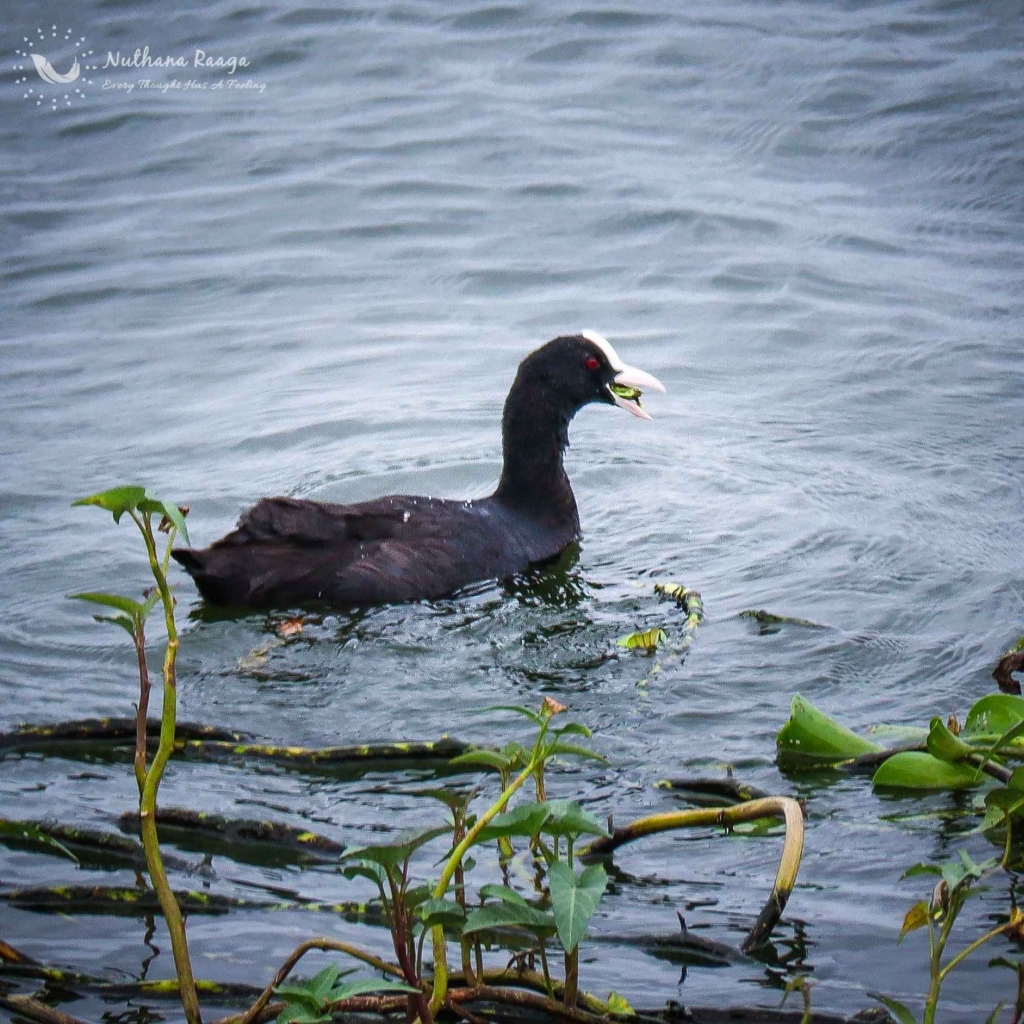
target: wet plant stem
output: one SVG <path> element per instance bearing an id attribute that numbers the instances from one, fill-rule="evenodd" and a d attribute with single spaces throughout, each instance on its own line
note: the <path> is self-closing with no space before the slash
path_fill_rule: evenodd
<path id="1" fill-rule="evenodd" d="M 136 710 L 136 739 L 134 759 L 134 770 L 140 796 L 145 786 L 147 765 L 147 737 L 148 711 L 151 686 L 145 649 L 145 631 L 144 622 L 139 621 L 133 635 L 138 663 L 140 684 L 140 695 Z"/>
<path id="2" fill-rule="evenodd" d="M 538 938 L 540 954 L 544 982 L 548 997 L 553 1000 L 555 996 L 548 963 L 546 948 L 546 943 L 543 937 Z"/>
<path id="3" fill-rule="evenodd" d="M 565 974 L 563 1004 L 568 1009 L 574 1009 L 576 1005 L 578 989 L 579 967 L 579 949 L 578 944 L 572 951 L 565 953 Z"/>
<path id="4" fill-rule="evenodd" d="M 509 799 L 533 776 L 542 758 L 541 751 L 544 734 L 543 729 L 529 763 L 502 792 L 495 802 L 473 825 L 451 853 L 432 895 L 436 899 L 443 898 L 463 857 L 484 827 L 506 807 Z M 443 926 L 437 925 L 432 930 L 432 940 L 434 959 L 434 978 L 433 991 L 429 1007 L 432 1015 L 444 1004 L 447 994 L 448 978 L 446 943 Z"/>
<path id="5" fill-rule="evenodd" d="M 942 984 L 949 973 L 971 954 L 992 939 L 1004 933 L 1006 925 L 995 927 L 972 942 L 949 960 L 944 966 L 940 966 L 943 952 L 956 917 L 956 914 L 948 914 L 936 939 L 934 926 L 929 915 L 929 944 L 931 977 L 928 994 L 926 998 L 923 1024 L 934 1024 Z"/>
<path id="6" fill-rule="evenodd" d="M 400 876 L 395 869 L 389 866 L 386 870 L 391 894 L 392 936 L 394 949 L 406 983 L 419 990 L 420 980 L 415 968 L 416 959 L 410 923 L 404 897 L 405 893 L 406 873 L 407 861 Z M 409 1000 L 423 1024 L 433 1024 L 433 1015 L 426 999 L 420 990 L 417 995 L 410 995 Z"/>
<path id="7" fill-rule="evenodd" d="M 168 929 L 183 1008 L 188 1024 L 201 1024 L 202 1020 L 182 916 L 166 875 L 160 851 L 156 822 L 157 794 L 166 765 L 174 749 L 176 720 L 176 659 L 178 639 L 174 618 L 174 600 L 167 582 L 164 564 L 158 558 L 150 513 L 129 512 L 143 536 L 152 573 L 157 585 L 164 614 L 167 638 L 162 674 L 163 684 L 160 739 L 152 764 L 146 769 L 146 714 L 148 710 L 149 688 L 148 670 L 143 674 L 145 663 L 144 640 L 141 629 L 137 648 L 140 664 L 140 698 L 138 708 L 135 769 L 140 793 L 140 832 L 148 869 Z M 172 528 L 168 540 L 168 552 L 173 543 L 176 531 Z"/>

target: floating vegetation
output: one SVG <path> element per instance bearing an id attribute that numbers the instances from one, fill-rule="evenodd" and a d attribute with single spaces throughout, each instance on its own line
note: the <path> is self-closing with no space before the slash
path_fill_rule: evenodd
<path id="1" fill-rule="evenodd" d="M 193 848 L 205 853 L 222 852 L 237 860 L 252 860 L 262 863 L 269 861 L 288 863 L 334 863 L 344 851 L 345 845 L 311 831 L 267 820 L 231 819 L 215 814 L 179 808 L 158 808 L 157 823 L 164 837 L 188 848 Z M 138 812 L 127 812 L 120 817 L 117 824 L 122 831 L 137 834 L 139 827 Z"/>
<path id="2" fill-rule="evenodd" d="M 133 718 L 93 718 L 87 719 L 36 725 L 24 723 L 6 732 L 0 732 L 0 756 L 4 752 L 73 753 L 83 748 L 122 746 L 135 743 L 137 735 L 137 720 Z M 240 743 L 255 739 L 251 734 L 190 722 L 181 722 L 176 725 L 176 735 L 180 740 Z M 151 720 L 146 723 L 147 739 L 160 739 L 160 722 Z"/>
<path id="3" fill-rule="evenodd" d="M 185 723 L 179 726 L 170 755 L 207 760 L 262 759 L 298 769 L 355 767 L 377 762 L 398 762 L 402 764 L 425 762 L 447 763 L 451 758 L 473 749 L 472 745 L 447 736 L 435 741 L 402 741 L 314 748 L 263 742 L 249 733 Z M 136 741 L 136 723 L 133 719 L 90 719 L 45 725 L 24 724 L 6 733 L 0 733 L 0 751 L 59 753 L 66 756 L 82 756 L 103 749 L 109 754 L 127 751 Z M 159 736 L 159 723 L 149 722 L 149 737 Z"/>
<path id="4" fill-rule="evenodd" d="M 148 887 L 58 886 L 17 888 L 0 892 L 0 902 L 22 910 L 76 914 L 116 914 L 139 915 L 160 912 L 159 894 Z M 220 915 L 239 910 L 327 912 L 354 922 L 380 924 L 384 922 L 382 907 L 373 901 L 326 902 L 301 900 L 274 901 L 231 897 L 202 890 L 174 890 L 174 896 L 183 913 Z"/>
<path id="5" fill-rule="evenodd" d="M 771 795 L 766 792 L 730 776 L 722 779 L 708 778 L 685 778 L 660 780 L 654 784 L 655 788 L 673 791 L 691 803 L 701 806 L 726 806 L 740 802 L 766 798 Z"/>
<path id="6" fill-rule="evenodd" d="M 738 613 L 738 617 L 750 619 L 756 622 L 762 628 L 762 632 L 775 632 L 771 627 L 780 627 L 784 625 L 790 625 L 813 629 L 826 629 L 826 626 L 806 619 L 777 614 L 762 609 L 756 610 L 747 609 Z"/>
<path id="7" fill-rule="evenodd" d="M 617 640 L 619 646 L 628 649 L 638 649 L 650 654 L 664 647 L 664 653 L 653 665 L 647 675 L 637 683 L 637 687 L 646 687 L 654 677 L 669 667 L 681 662 L 692 643 L 698 627 L 703 619 L 704 611 L 701 596 L 697 591 L 688 589 L 679 583 L 659 582 L 654 585 L 655 593 L 671 601 L 686 614 L 680 630 L 672 635 L 663 627 L 654 627 L 644 631 L 634 632 Z"/>
<path id="8" fill-rule="evenodd" d="M 631 633 L 617 640 L 617 645 L 626 649 L 642 649 L 649 653 L 654 652 L 658 647 L 667 642 L 668 636 L 663 629 L 656 627 L 644 631 Z"/>

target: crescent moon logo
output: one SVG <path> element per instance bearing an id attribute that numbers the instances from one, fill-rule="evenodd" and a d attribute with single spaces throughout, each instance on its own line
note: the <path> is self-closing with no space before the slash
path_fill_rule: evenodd
<path id="1" fill-rule="evenodd" d="M 50 84 L 66 84 L 76 81 L 80 74 L 80 66 L 76 57 L 69 71 L 65 74 L 61 74 L 56 71 L 45 57 L 36 53 L 29 53 L 30 56 L 41 79 Z"/>

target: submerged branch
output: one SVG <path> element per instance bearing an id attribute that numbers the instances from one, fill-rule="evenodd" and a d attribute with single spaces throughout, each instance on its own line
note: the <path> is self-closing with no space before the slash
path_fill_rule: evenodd
<path id="1" fill-rule="evenodd" d="M 20 1015 L 44 1024 L 88 1024 L 81 1019 L 67 1014 L 31 997 L 13 994 L 0 995 L 0 1005 Z"/>
<path id="2" fill-rule="evenodd" d="M 758 918 L 741 947 L 742 951 L 747 952 L 763 944 L 780 918 L 796 880 L 803 849 L 804 833 L 802 808 L 796 800 L 788 797 L 769 797 L 718 809 L 692 809 L 650 815 L 615 830 L 610 836 L 598 838 L 582 851 L 580 855 L 588 858 L 610 854 L 622 845 L 653 834 L 688 827 L 716 827 L 730 828 L 740 823 L 768 817 L 781 817 L 785 820 L 786 832 L 782 854 L 772 891 Z"/>

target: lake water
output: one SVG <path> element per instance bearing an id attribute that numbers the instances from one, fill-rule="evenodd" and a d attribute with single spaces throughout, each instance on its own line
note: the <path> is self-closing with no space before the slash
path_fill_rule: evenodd
<path id="1" fill-rule="evenodd" d="M 0 20 L 3 320 L 0 389 L 0 727 L 130 712 L 135 689 L 128 640 L 63 595 L 85 589 L 136 590 L 147 580 L 132 531 L 69 501 L 132 480 L 189 506 L 193 541 L 210 543 L 258 496 L 279 493 L 347 502 L 394 491 L 465 497 L 487 494 L 498 476 L 500 406 L 522 355 L 554 335 L 590 326 L 669 387 L 648 401 L 652 424 L 597 406 L 576 418 L 568 464 L 585 531 L 578 559 L 541 583 L 482 587 L 448 602 L 318 618 L 300 640 L 248 657 L 273 636 L 273 617 L 202 618 L 193 584 L 175 568 L 183 625 L 180 716 L 308 746 L 453 734 L 482 743 L 527 737 L 521 726 L 485 706 L 555 697 L 591 728 L 611 766 L 558 769 L 550 788 L 618 821 L 679 805 L 658 778 L 723 773 L 809 801 L 805 863 L 775 944 L 780 956 L 813 975 L 815 1007 L 852 1013 L 877 989 L 918 1005 L 928 980 L 923 934 L 895 946 L 903 914 L 928 886 L 897 879 L 914 861 L 994 853 L 962 798 L 880 799 L 865 779 L 799 780 L 776 770 L 774 740 L 795 691 L 857 728 L 962 712 L 993 687 L 990 668 L 1024 626 L 1024 488 L 1022 25 L 1017 5 L 993 2 L 592 4 L 390 4 L 326 7 L 247 0 L 161 7 L 123 0 L 65 5 L 8 0 Z M 759 910 L 775 871 L 779 839 L 698 834 L 649 841 L 617 857 L 624 872 L 592 924 L 595 936 L 670 934 L 678 907 L 700 934 L 736 944 Z M 354 782 L 244 766 L 174 763 L 162 789 L 162 803 L 302 825 L 357 845 L 397 822 L 427 823 L 440 812 L 412 796 L 424 773 L 372 774 Z M 1 908 L 0 936 L 38 958 L 117 978 L 171 976 L 168 943 L 136 919 L 49 916 Z M 591 944 L 581 984 L 635 1002 L 779 1004 L 781 970 L 756 963 L 688 972 L 625 945 Z M 129 765 L 35 757 L 2 761 L 2 814 L 105 828 L 136 801 Z M 327 931 L 386 950 L 383 931 L 299 911 L 191 919 L 190 938 L 199 976 L 262 983 L 300 939 Z M 708 615 L 686 660 L 638 688 L 652 663 L 617 651 L 615 639 L 637 627 L 680 625 L 651 592 L 661 578 L 701 590 Z M 333 873 L 247 866 L 217 857 L 212 892 L 340 900 L 366 893 Z M 1011 973 L 985 964 L 1016 949 L 1001 939 L 967 961 L 946 983 L 946 1020 L 976 1021 L 1016 993 Z M 2 885 L 133 884 L 133 872 L 92 872 L 51 856 L 0 850 Z M 957 947 L 994 925 L 1013 880 L 1003 877 L 965 912 Z M 761 633 L 737 613 L 752 607 L 808 618 L 830 627 Z M 32 49 L 62 74 L 80 57 L 81 77 L 69 86 L 46 84 L 22 54 Z M 143 48 L 189 67 L 122 66 Z M 85 1001 L 71 1011 L 91 1018 L 131 1008 Z"/>

